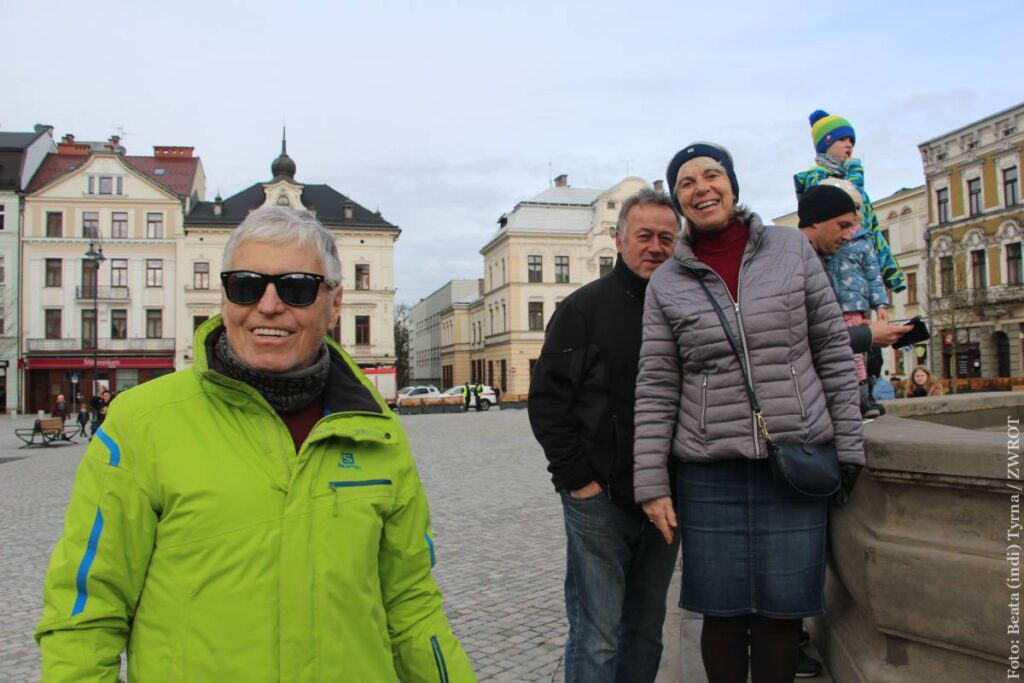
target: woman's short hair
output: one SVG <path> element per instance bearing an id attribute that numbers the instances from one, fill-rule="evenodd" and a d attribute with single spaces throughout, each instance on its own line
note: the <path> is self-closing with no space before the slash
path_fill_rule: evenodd
<path id="1" fill-rule="evenodd" d="M 625 238 L 628 214 L 634 207 L 650 205 L 667 207 L 676 216 L 677 230 L 680 225 L 680 216 L 676 212 L 671 198 L 666 194 L 650 188 L 643 188 L 626 199 L 622 205 L 617 219 L 616 234 L 620 240 Z"/>
<path id="2" fill-rule="evenodd" d="M 336 244 L 332 235 L 313 215 L 308 212 L 285 207 L 272 206 L 253 210 L 234 231 L 225 246 L 223 256 L 223 270 L 231 270 L 234 252 L 240 244 L 250 241 L 258 241 L 280 246 L 295 245 L 302 249 L 315 249 L 319 254 L 325 270 L 325 276 L 340 286 L 342 275 L 342 267 Z"/>

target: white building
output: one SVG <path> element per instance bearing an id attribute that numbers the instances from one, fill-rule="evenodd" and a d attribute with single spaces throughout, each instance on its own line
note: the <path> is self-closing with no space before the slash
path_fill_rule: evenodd
<path id="1" fill-rule="evenodd" d="M 175 331 L 178 367 L 191 363 L 193 356 L 192 343 L 194 330 L 202 322 L 219 312 L 221 259 L 224 247 L 231 233 L 252 210 L 265 206 L 286 206 L 309 211 L 334 234 L 343 269 L 342 286 L 344 291 L 341 315 L 333 335 L 360 366 L 395 366 L 395 350 L 393 319 L 394 289 L 393 245 L 401 233 L 400 229 L 327 185 L 298 183 L 295 179 L 296 164 L 287 154 L 282 140 L 282 152 L 271 164 L 272 179 L 257 183 L 225 199 L 218 197 L 212 202 L 198 202 L 185 219 L 185 237 L 178 246 L 178 275 L 183 285 Z"/>
<path id="2" fill-rule="evenodd" d="M 455 385 L 454 376 L 442 371 L 442 349 L 455 344 L 455 323 L 450 314 L 446 315 L 454 306 L 464 307 L 479 298 L 481 294 L 482 281 L 475 279 L 451 280 L 431 294 L 419 301 L 411 310 L 412 327 L 410 337 L 410 383 L 415 384 L 432 384 L 445 388 Z M 468 354 L 465 358 L 468 371 Z"/>
<path id="3" fill-rule="evenodd" d="M 20 282 L 20 243 L 24 190 L 48 153 L 57 151 L 50 126 L 36 125 L 34 132 L 0 132 L 0 412 L 10 412 L 22 409 L 20 357 L 21 353 L 20 326 L 21 311 Z"/>

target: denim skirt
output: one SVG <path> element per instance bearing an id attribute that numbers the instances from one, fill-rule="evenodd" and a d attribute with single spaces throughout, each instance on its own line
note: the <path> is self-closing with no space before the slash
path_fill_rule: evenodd
<path id="1" fill-rule="evenodd" d="M 677 505 L 682 555 L 682 586 L 680 607 L 711 616 L 731 616 L 754 613 L 774 618 L 798 618 L 821 614 L 824 610 L 824 586 L 828 499 L 810 500 L 796 496 L 774 481 L 768 461 L 743 459 L 708 463 L 681 462 L 677 470 Z"/>

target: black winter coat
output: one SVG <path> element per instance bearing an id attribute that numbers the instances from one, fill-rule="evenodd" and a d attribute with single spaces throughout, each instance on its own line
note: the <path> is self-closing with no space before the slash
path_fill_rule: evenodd
<path id="1" fill-rule="evenodd" d="M 630 271 L 620 257 L 611 273 L 578 289 L 560 303 L 547 325 L 543 348 L 532 375 L 528 404 L 531 427 L 549 462 L 548 469 L 557 490 L 575 490 L 597 480 L 614 503 L 626 507 L 633 505 L 633 421 L 636 378 L 642 331 L 642 319 L 647 282 Z"/>

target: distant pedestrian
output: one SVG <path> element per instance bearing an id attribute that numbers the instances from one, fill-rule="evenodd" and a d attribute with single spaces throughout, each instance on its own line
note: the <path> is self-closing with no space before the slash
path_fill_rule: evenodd
<path id="1" fill-rule="evenodd" d="M 51 417 L 60 418 L 62 422 L 66 421 L 69 412 L 66 400 L 64 394 L 59 394 L 56 399 L 53 409 L 51 411 Z"/>
<path id="2" fill-rule="evenodd" d="M 469 412 L 470 404 L 472 393 L 469 382 L 466 382 L 463 387 L 462 392 L 464 400 L 464 412 Z"/>
<path id="3" fill-rule="evenodd" d="M 884 371 L 882 376 L 875 379 L 873 390 L 873 396 L 875 400 L 887 400 L 896 399 L 895 390 L 893 385 L 889 378 L 889 371 Z"/>
<path id="4" fill-rule="evenodd" d="M 493 391 L 495 395 L 495 403 L 499 403 L 500 401 L 501 394 L 502 392 L 500 387 L 496 385 L 493 387 Z"/>
<path id="5" fill-rule="evenodd" d="M 483 392 L 483 386 L 479 383 L 472 387 L 475 403 L 475 409 L 478 413 L 481 409 L 481 396 Z"/>
<path id="6" fill-rule="evenodd" d="M 77 418 L 78 430 L 75 435 L 84 437 L 88 436 L 87 428 L 89 423 L 89 419 L 90 415 L 85 403 L 80 403 Z"/>

